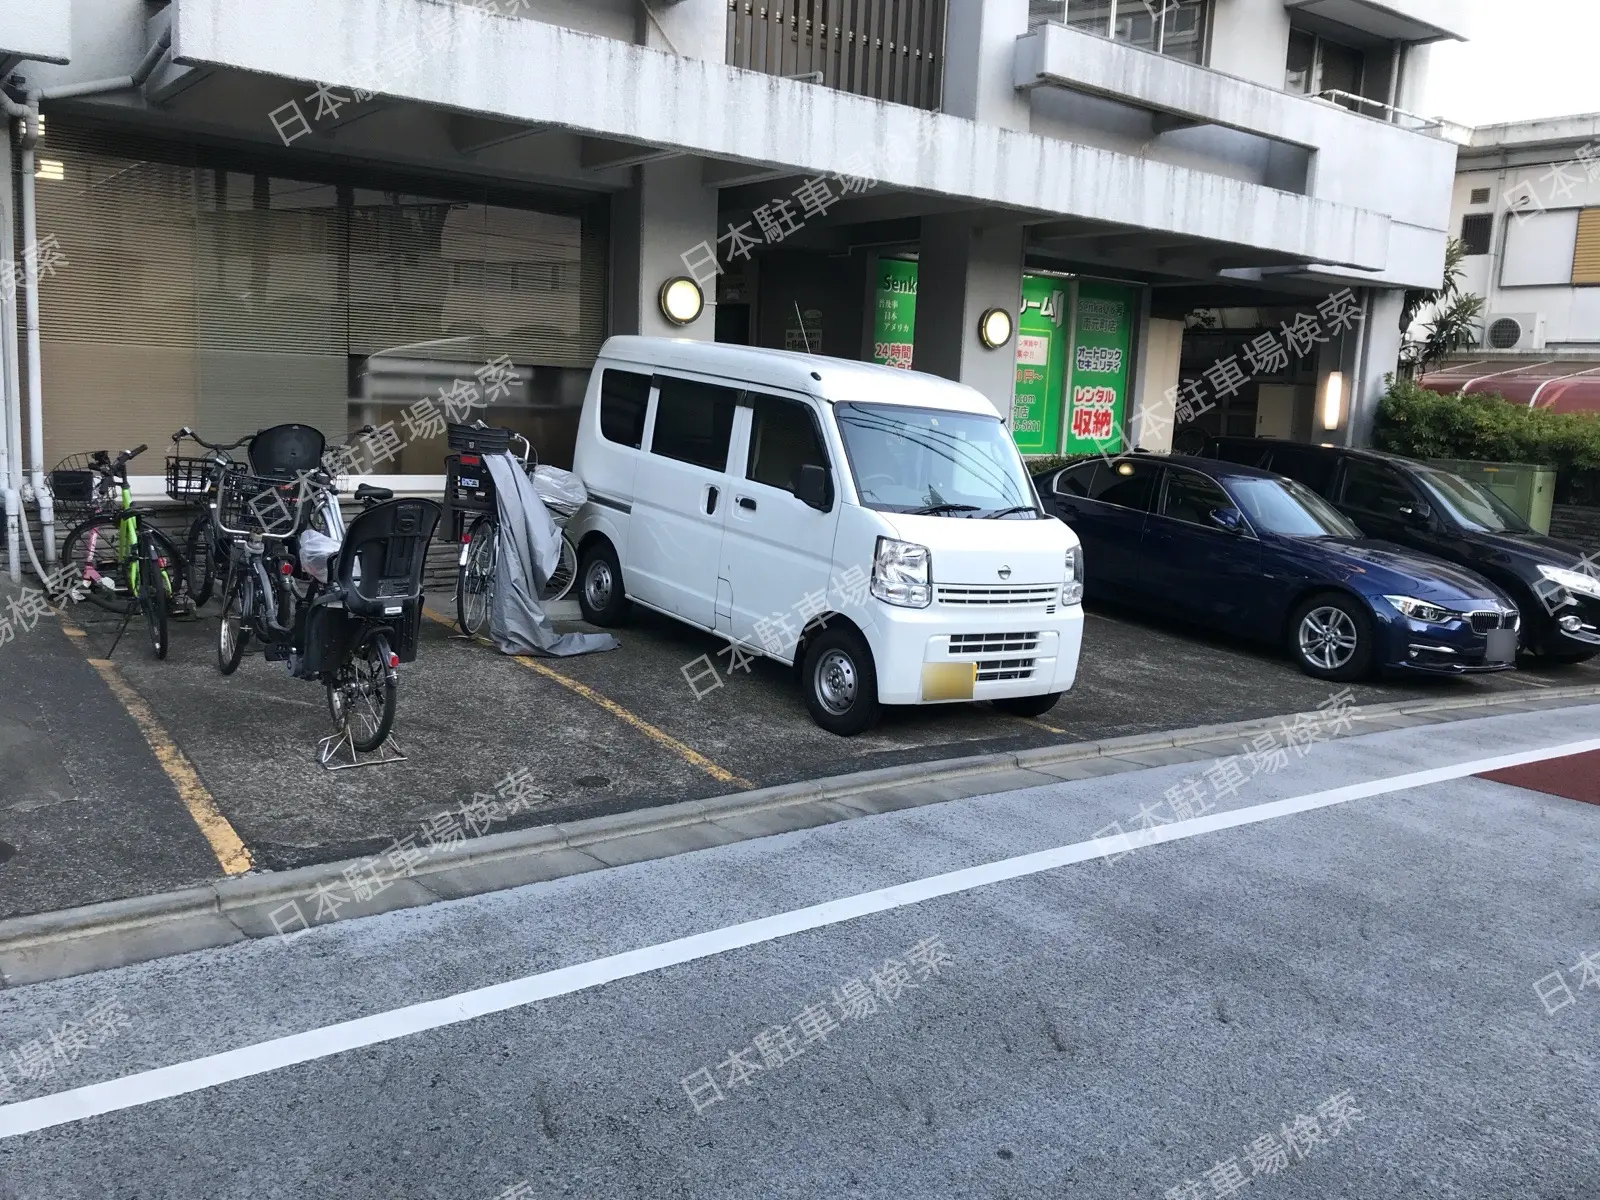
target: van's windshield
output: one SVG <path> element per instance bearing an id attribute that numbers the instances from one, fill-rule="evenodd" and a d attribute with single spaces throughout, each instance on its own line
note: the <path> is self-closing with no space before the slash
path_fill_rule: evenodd
<path id="1" fill-rule="evenodd" d="M 1036 508 L 1031 482 L 1012 440 L 999 418 L 938 409 L 840 402 L 833 407 L 862 504 L 875 510 L 973 518 L 1043 518 Z"/>

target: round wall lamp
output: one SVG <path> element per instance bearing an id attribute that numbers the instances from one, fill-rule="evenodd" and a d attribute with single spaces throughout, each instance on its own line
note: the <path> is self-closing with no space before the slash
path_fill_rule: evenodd
<path id="1" fill-rule="evenodd" d="M 658 299 L 660 311 L 666 320 L 677 325 L 687 325 L 695 321 L 704 310 L 705 302 L 703 293 L 699 285 L 690 277 L 675 277 L 662 284 Z"/>
<path id="2" fill-rule="evenodd" d="M 980 319 L 979 330 L 979 338 L 987 348 L 994 349 L 1004 346 L 1011 339 L 1013 331 L 1013 318 L 1004 308 L 992 308 L 983 313 Z"/>

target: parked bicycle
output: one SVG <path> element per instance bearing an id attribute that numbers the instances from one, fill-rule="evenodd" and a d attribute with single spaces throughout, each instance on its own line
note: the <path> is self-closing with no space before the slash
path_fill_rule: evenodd
<path id="1" fill-rule="evenodd" d="M 183 559 L 169 538 L 150 524 L 147 514 L 133 506 L 126 464 L 149 448 L 144 444 L 113 457 L 105 450 L 91 453 L 86 468 L 63 467 L 52 472 L 51 489 L 70 504 L 88 505 L 98 510 L 70 530 L 62 545 L 61 560 L 84 586 L 87 600 L 124 617 L 108 655 L 115 649 L 133 616 L 142 613 L 156 658 L 165 659 L 168 652 L 168 617 L 177 590 L 173 583 L 183 575 Z"/>
<path id="2" fill-rule="evenodd" d="M 489 427 L 480 421 L 470 426 L 451 424 L 447 432 L 449 448 L 458 452 L 446 458 L 445 509 L 449 517 L 452 540 L 460 543 L 456 597 L 459 629 L 468 636 L 476 636 L 488 622 L 498 550 L 499 517 L 494 485 L 484 455 L 511 453 L 512 440 L 522 444 L 519 462 L 545 504 L 561 535 L 559 562 L 539 594 L 539 600 L 548 603 L 562 599 L 570 592 L 577 574 L 577 552 L 564 528 L 583 501 L 556 494 L 547 469 L 542 472 L 529 440 L 508 429 Z"/>
<path id="3" fill-rule="evenodd" d="M 347 736 L 355 752 L 370 752 L 384 745 L 392 729 L 396 713 L 399 664 L 414 660 L 420 633 L 423 565 L 441 510 L 436 502 L 419 499 L 394 500 L 391 490 L 361 484 L 354 494 L 364 509 L 345 529 L 333 480 L 326 472 L 301 470 L 290 480 L 235 469 L 222 473 L 214 513 L 219 533 L 231 539 L 217 647 L 218 668 L 227 676 L 237 670 L 249 638 L 259 638 L 268 661 L 284 661 L 293 677 L 323 683 L 337 738 Z M 314 522 L 337 529 L 340 536 L 311 528 Z"/>
<path id="4" fill-rule="evenodd" d="M 228 444 L 209 443 L 187 426 L 174 433 L 166 464 L 167 493 L 173 500 L 202 506 L 190 527 L 186 538 L 184 554 L 188 595 L 196 606 L 204 605 L 210 599 L 217 579 L 227 570 L 228 549 L 224 538 L 218 533 L 210 507 L 216 496 L 217 486 L 223 472 L 240 466 L 231 453 L 253 439 L 250 435 Z M 204 456 L 183 455 L 181 442 L 191 440 L 209 452 Z"/>

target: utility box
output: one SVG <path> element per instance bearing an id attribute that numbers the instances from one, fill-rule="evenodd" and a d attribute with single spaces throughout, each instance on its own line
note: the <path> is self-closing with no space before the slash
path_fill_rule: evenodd
<path id="1" fill-rule="evenodd" d="M 1556 471 L 1552 467 L 1529 464 L 1430 459 L 1430 464 L 1485 487 L 1529 524 L 1535 530 L 1543 534 L 1549 533 L 1556 483 Z"/>

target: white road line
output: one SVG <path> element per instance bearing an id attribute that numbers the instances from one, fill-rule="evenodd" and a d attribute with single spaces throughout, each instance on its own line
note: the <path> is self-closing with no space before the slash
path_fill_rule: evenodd
<path id="1" fill-rule="evenodd" d="M 0 1106 L 0 1139 L 167 1099 L 560 996 L 804 932 L 1061 867 L 1126 852 L 1131 843 L 1129 834 L 1070 844 L 887 887 L 453 995 L 59 1093 Z M 1367 798 L 1544 760 L 1600 750 L 1598 738 L 1408 773 L 1163 825 L 1137 834 L 1139 847 L 1177 841 Z"/>

